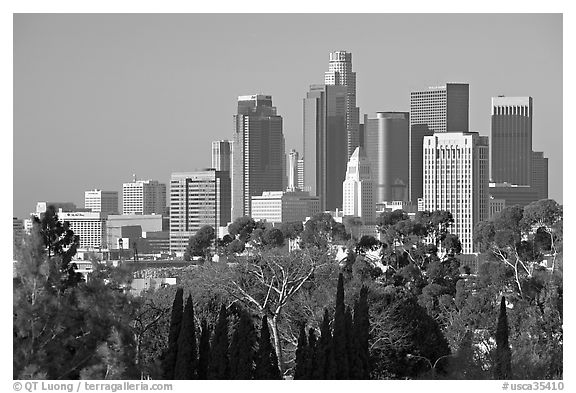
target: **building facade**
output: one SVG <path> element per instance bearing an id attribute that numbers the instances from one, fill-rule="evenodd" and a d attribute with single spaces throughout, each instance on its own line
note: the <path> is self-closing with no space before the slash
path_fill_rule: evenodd
<path id="1" fill-rule="evenodd" d="M 259 220 L 274 224 L 279 224 L 285 222 L 305 221 L 306 217 L 311 217 L 320 212 L 320 202 L 318 197 L 310 196 L 309 192 L 297 191 L 274 191 L 270 192 L 263 192 L 261 196 L 254 196 L 252 199 L 252 217 L 255 221 Z"/>
<path id="2" fill-rule="evenodd" d="M 343 212 L 345 216 L 359 217 L 363 222 L 363 224 L 373 224 L 375 221 L 375 210 L 376 212 L 374 185 L 371 175 L 371 166 L 365 153 L 363 148 L 357 147 L 350 159 L 347 165 L 346 179 L 343 183 Z"/>
<path id="3" fill-rule="evenodd" d="M 425 136 L 430 136 L 434 133 L 447 132 L 468 132 L 469 114 L 469 84 L 447 83 L 446 85 L 437 87 L 430 87 L 426 90 L 415 91 L 411 92 L 410 113 L 409 160 L 409 200 L 415 203 L 423 196 L 423 141 Z"/>
<path id="4" fill-rule="evenodd" d="M 122 214 L 164 214 L 166 207 L 166 185 L 155 180 L 138 180 L 134 179 L 133 182 L 123 183 L 123 205 Z"/>
<path id="5" fill-rule="evenodd" d="M 488 186 L 489 182 L 489 167 L 488 138 L 475 132 L 446 132 L 424 137 L 424 209 L 429 211 L 444 210 L 451 212 L 454 219 L 454 223 L 449 230 L 458 236 L 462 244 L 462 252 L 466 254 L 474 252 L 473 233 L 476 224 L 487 219 L 489 214 Z"/>
<path id="6" fill-rule="evenodd" d="M 346 131 L 347 159 L 352 155 L 356 147 L 358 147 L 360 142 L 359 127 L 359 109 L 356 105 L 356 73 L 352 71 L 352 53 L 345 51 L 335 51 L 330 53 L 329 68 L 328 72 L 325 72 L 325 85 L 338 85 L 346 87 L 346 99 L 345 108 L 346 114 Z"/>
<path id="7" fill-rule="evenodd" d="M 347 90 L 345 86 L 320 85 L 312 85 L 303 102 L 303 120 L 304 174 L 303 178 L 304 190 L 309 191 L 311 195 L 320 197 L 321 211 L 341 209 L 342 205 L 342 186 L 346 173 L 347 151 L 346 116 L 346 98 Z"/>
<path id="8" fill-rule="evenodd" d="M 296 150 L 292 149 L 288 156 L 288 182 L 287 189 L 293 191 L 299 188 L 298 167 L 299 158 L 299 154 Z"/>
<path id="9" fill-rule="evenodd" d="M 538 190 L 530 186 L 524 185 L 519 185 L 507 183 L 497 183 L 491 182 L 489 185 L 489 193 L 492 198 L 505 201 L 505 206 L 513 206 L 517 205 L 523 207 L 531 203 L 540 199 L 539 197 Z"/>
<path id="10" fill-rule="evenodd" d="M 531 185 L 538 195 L 538 199 L 548 199 L 548 158 L 544 157 L 544 152 L 532 152 L 532 176 Z"/>
<path id="11" fill-rule="evenodd" d="M 232 157 L 232 219 L 251 215 L 251 197 L 266 191 L 280 191 L 284 190 L 285 168 L 285 144 L 283 132 L 283 121 L 272 104 L 272 97 L 268 95 L 258 95 L 242 96 L 238 97 L 238 108 L 237 113 L 234 117 L 234 135 Z"/>
<path id="12" fill-rule="evenodd" d="M 216 171 L 212 168 L 200 171 L 172 173 L 170 187 L 170 252 L 181 256 L 187 247 L 189 238 L 193 235 L 203 226 L 208 225 L 213 227 L 217 233 L 219 227 L 227 226 L 231 219 L 231 190 L 230 179 L 227 171 Z"/>
<path id="13" fill-rule="evenodd" d="M 379 112 L 374 116 L 364 115 L 364 149 L 371 167 L 371 173 L 375 188 L 375 203 L 386 201 L 408 201 L 409 160 L 409 112 Z"/>
<path id="14" fill-rule="evenodd" d="M 89 209 L 93 212 L 100 212 L 110 214 L 118 214 L 119 198 L 119 193 L 116 191 L 106 191 L 96 189 L 92 190 L 85 191 L 85 195 L 84 204 L 85 209 Z"/>
<path id="15" fill-rule="evenodd" d="M 213 141 L 211 153 L 212 153 L 212 168 L 218 171 L 226 171 L 230 172 L 231 168 L 231 141 L 225 140 L 221 140 L 219 141 Z"/>
<path id="16" fill-rule="evenodd" d="M 76 212 L 67 212 L 60 209 L 57 214 L 60 222 L 67 222 L 70 224 L 70 228 L 80 239 L 80 243 L 79 248 L 89 250 L 98 250 L 107 248 L 106 239 L 107 237 L 106 222 L 107 215 L 105 213 L 84 211 Z"/>
<path id="17" fill-rule="evenodd" d="M 523 186 L 531 186 L 532 170 L 532 97 L 511 97 L 499 96 L 492 99 L 490 143 L 491 169 L 491 181 L 498 183 L 508 183 Z"/>

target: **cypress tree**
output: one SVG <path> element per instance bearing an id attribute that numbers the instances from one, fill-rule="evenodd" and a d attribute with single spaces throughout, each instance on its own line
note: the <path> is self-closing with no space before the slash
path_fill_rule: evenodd
<path id="1" fill-rule="evenodd" d="M 208 367 L 210 359 L 210 329 L 206 320 L 207 319 L 203 319 L 201 325 L 201 335 L 199 343 L 199 349 L 198 372 L 198 379 L 204 380 L 208 379 Z"/>
<path id="2" fill-rule="evenodd" d="M 328 310 L 325 309 L 324 315 L 321 327 L 321 335 L 317 343 L 315 353 L 316 363 L 316 367 L 314 375 L 314 379 L 334 379 L 335 375 L 335 370 L 332 349 L 332 336 L 330 328 L 330 320 Z"/>
<path id="3" fill-rule="evenodd" d="M 224 380 L 229 379 L 229 362 L 228 353 L 229 347 L 228 332 L 228 317 L 226 307 L 222 304 L 219 314 L 213 337 L 208 365 L 208 379 Z"/>
<path id="4" fill-rule="evenodd" d="M 335 367 L 335 373 L 334 377 L 337 379 L 348 379 L 349 375 L 347 341 L 345 314 L 344 292 L 343 276 L 341 272 L 339 275 L 336 298 L 336 304 L 334 320 L 332 345 L 333 353 L 333 357 L 336 361 L 334 365 Z"/>
<path id="5" fill-rule="evenodd" d="M 305 328 L 305 324 L 301 322 L 297 347 L 296 352 L 296 364 L 294 376 L 294 379 L 308 379 L 308 372 L 307 368 L 309 360 L 309 351 Z"/>
<path id="6" fill-rule="evenodd" d="M 315 373 L 317 369 L 316 354 L 316 350 L 317 342 L 315 330 L 310 327 L 308 337 L 308 344 L 306 348 L 306 360 L 307 358 L 304 376 L 306 377 L 302 379 L 311 379 L 309 380 L 315 379 Z"/>
<path id="7" fill-rule="evenodd" d="M 247 311 L 241 309 L 239 312 L 239 317 L 231 339 L 229 355 L 230 363 L 230 379 L 249 380 L 254 378 L 254 365 L 256 354 L 255 350 L 256 342 L 256 333 L 250 316 Z"/>
<path id="8" fill-rule="evenodd" d="M 177 343 L 178 347 L 175 369 L 174 379 L 185 380 L 191 380 L 196 378 L 197 364 L 197 349 L 195 327 L 195 322 L 193 304 L 190 294 L 187 299 L 184 311 L 180 332 Z"/>
<path id="9" fill-rule="evenodd" d="M 495 379 L 511 379 L 511 351 L 508 338 L 509 332 L 506 310 L 506 303 L 504 295 L 501 300 L 500 311 L 497 324 L 496 337 L 496 355 L 494 373 Z"/>
<path id="10" fill-rule="evenodd" d="M 258 350 L 256 356 L 256 362 L 254 374 L 254 379 L 263 380 L 277 380 L 282 379 L 278 365 L 278 360 L 274 349 L 270 340 L 270 334 L 266 315 L 263 315 L 259 341 Z"/>
<path id="11" fill-rule="evenodd" d="M 171 318 L 167 349 L 164 354 L 162 363 L 163 373 L 163 379 L 169 380 L 173 380 L 177 354 L 177 342 L 181 326 L 183 314 L 183 288 L 178 288 L 174 299 L 171 314 Z"/>
<path id="12" fill-rule="evenodd" d="M 360 379 L 370 379 L 369 350 L 369 332 L 370 328 L 369 319 L 368 294 L 368 289 L 366 286 L 362 286 L 358 302 L 355 303 L 353 327 L 354 331 L 356 358 L 354 363 L 357 363 L 357 370 L 354 377 Z"/>
<path id="13" fill-rule="evenodd" d="M 345 323 L 346 345 L 346 349 L 348 361 L 348 379 L 360 379 L 355 375 L 356 355 L 356 341 L 354 335 L 353 328 L 353 324 L 352 313 L 349 307 L 346 307 L 345 314 Z"/>

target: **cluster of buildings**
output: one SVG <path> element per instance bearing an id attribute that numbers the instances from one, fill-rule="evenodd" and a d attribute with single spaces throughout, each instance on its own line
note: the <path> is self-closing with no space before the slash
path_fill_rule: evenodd
<path id="1" fill-rule="evenodd" d="M 337 221 L 352 216 L 361 226 L 360 233 L 374 233 L 379 212 L 401 209 L 413 214 L 419 210 L 449 210 L 456 220 L 451 230 L 461 238 L 464 254 L 474 253 L 473 227 L 509 205 L 523 205 L 548 197 L 548 161 L 543 152 L 532 151 L 533 102 L 531 97 L 492 97 L 490 137 L 469 130 L 469 84 L 451 83 L 410 92 L 410 112 L 385 111 L 364 115 L 362 120 L 356 102 L 356 74 L 352 69 L 352 54 L 345 51 L 331 52 L 323 84 L 312 84 L 303 99 L 302 152 L 292 150 L 286 154 L 282 117 L 274 106 L 270 95 L 257 94 L 238 97 L 237 113 L 233 115 L 233 133 L 230 140 L 212 141 L 212 166 L 206 169 L 172 173 L 169 185 L 150 180 L 135 180 L 123 184 L 122 209 L 118 209 L 118 191 L 86 190 L 84 210 L 65 204 L 58 204 L 60 219 L 69 221 L 72 229 L 81 237 L 81 249 L 107 249 L 111 253 L 124 248 L 157 254 L 182 255 L 190 237 L 203 225 L 212 225 L 220 238 L 226 234 L 228 224 L 238 217 L 247 216 L 275 225 L 284 222 L 303 221 L 319 212 L 331 212 Z"/>

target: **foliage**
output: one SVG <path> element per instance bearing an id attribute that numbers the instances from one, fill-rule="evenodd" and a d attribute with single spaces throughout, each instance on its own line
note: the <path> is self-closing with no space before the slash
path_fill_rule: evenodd
<path id="1" fill-rule="evenodd" d="M 190 237 L 188 245 L 185 252 L 184 259 L 190 261 L 192 256 L 199 256 L 206 260 L 210 260 L 209 254 L 209 250 L 213 242 L 216 237 L 215 232 L 213 227 L 209 225 L 204 225 L 192 236 Z"/>
<path id="2" fill-rule="evenodd" d="M 230 379 L 247 380 L 254 379 L 255 364 L 256 358 L 256 344 L 257 340 L 254 325 L 252 321 L 252 317 L 246 309 L 238 308 L 236 322 L 229 348 Z"/>
<path id="3" fill-rule="evenodd" d="M 495 379 L 512 379 L 511 368 L 511 351 L 508 339 L 508 324 L 506 312 L 506 304 L 505 297 L 502 297 L 496 332 L 496 356 L 494 368 L 494 375 Z"/>
<path id="4" fill-rule="evenodd" d="M 228 379 L 230 374 L 229 364 L 228 349 L 229 342 L 228 337 L 228 315 L 226 307 L 223 304 L 218 315 L 218 321 L 216 325 L 213 338 L 211 344 L 211 351 L 208 369 L 208 379 Z"/>
<path id="5" fill-rule="evenodd" d="M 178 288 L 175 295 L 172 307 L 167 349 L 166 353 L 163 357 L 163 378 L 169 380 L 175 379 L 175 371 L 177 358 L 178 344 L 178 340 L 181 329 L 183 318 L 183 309 L 184 305 L 183 296 L 183 288 Z"/>
<path id="6" fill-rule="evenodd" d="M 185 380 L 189 380 L 196 379 L 197 375 L 197 351 L 196 332 L 194 310 L 192 298 L 189 294 L 185 306 L 180 331 L 177 342 L 177 354 L 174 373 L 174 379 Z"/>
<path id="7" fill-rule="evenodd" d="M 304 230 L 301 234 L 300 238 L 301 238 L 300 246 L 303 248 L 310 247 L 316 247 L 320 249 L 326 249 L 330 245 L 336 242 L 344 242 L 350 237 L 346 232 L 344 225 L 336 222 L 332 216 L 328 213 L 318 213 L 311 218 L 305 223 Z"/>
<path id="8" fill-rule="evenodd" d="M 254 379 L 265 380 L 275 380 L 282 379 L 278 365 L 278 360 L 274 349 L 270 341 L 270 334 L 268 326 L 267 316 L 265 314 L 262 319 L 260 335 L 258 342 L 258 350 L 256 354 L 256 358 L 254 375 Z"/>
<path id="9" fill-rule="evenodd" d="M 198 373 L 198 379 L 202 380 L 206 380 L 208 377 L 208 367 L 210 360 L 210 329 L 206 319 L 203 319 L 201 325 L 201 335 L 199 343 Z"/>

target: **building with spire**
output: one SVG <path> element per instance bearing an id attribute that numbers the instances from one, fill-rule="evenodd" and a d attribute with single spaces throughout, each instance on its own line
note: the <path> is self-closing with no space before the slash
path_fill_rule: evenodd
<path id="1" fill-rule="evenodd" d="M 364 224 L 372 224 L 375 220 L 375 210 L 374 185 L 371 175 L 371 167 L 365 152 L 361 147 L 357 147 L 348 162 L 347 167 L 346 178 L 343 183 L 343 212 L 344 216 L 352 216 L 361 218 Z"/>

